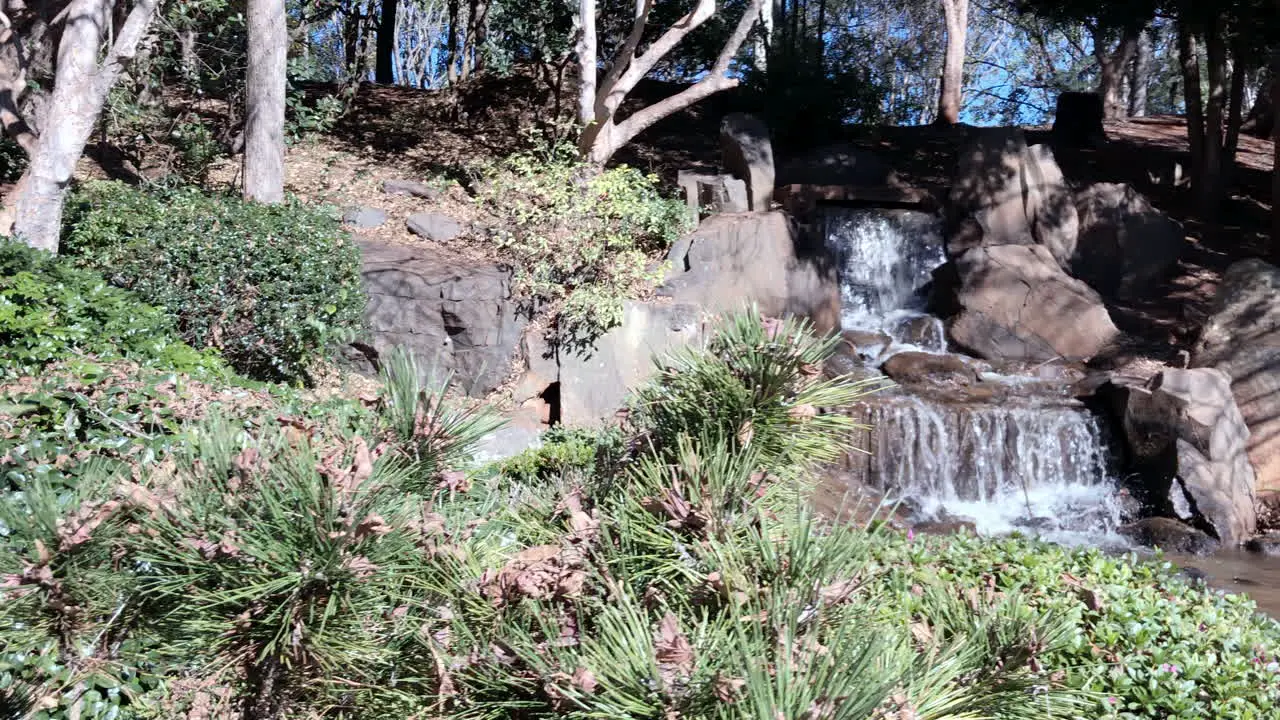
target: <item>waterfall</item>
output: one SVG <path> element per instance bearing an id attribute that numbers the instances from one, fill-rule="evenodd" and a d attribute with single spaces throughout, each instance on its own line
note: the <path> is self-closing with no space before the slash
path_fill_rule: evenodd
<path id="1" fill-rule="evenodd" d="M 887 333 L 897 343 L 932 352 L 945 351 L 940 323 L 923 312 L 924 302 L 923 291 L 932 278 L 932 271 L 945 262 L 940 219 L 934 214 L 904 210 L 863 210 L 824 208 L 819 215 L 820 230 L 838 259 L 841 278 L 843 324 L 845 328 Z M 913 323 L 932 322 L 938 325 L 931 335 L 935 340 L 929 344 L 912 342 L 904 327 Z"/>
<path id="2" fill-rule="evenodd" d="M 969 520 L 983 533 L 1004 533 L 1019 529 L 1059 540 L 1099 539 L 1119 524 L 1119 507 L 1100 425 L 1091 413 L 1067 397 L 1064 388 L 1050 388 L 1034 378 L 988 374 L 986 381 L 1002 390 L 981 400 L 965 400 L 959 387 L 953 392 L 906 387 L 875 397 L 853 411 L 871 429 L 854 444 L 870 453 L 851 453 L 848 460 L 853 477 L 885 493 L 891 501 L 902 500 L 920 520 Z M 890 347 L 877 352 L 876 363 L 901 350 L 947 353 L 943 323 L 925 312 L 925 294 L 934 270 L 946 261 L 939 217 L 919 211 L 821 208 L 817 214 L 818 227 L 839 262 L 844 329 L 887 334 Z"/>
<path id="3" fill-rule="evenodd" d="M 1053 538 L 1072 534 L 1108 532 L 1119 524 L 1119 513 L 1100 424 L 1086 409 L 1068 404 L 1029 400 L 1018 404 L 944 403 L 910 395 L 892 394 L 860 407 L 858 419 L 873 428 L 863 439 L 870 454 L 850 459 L 863 465 L 857 474 L 893 501 L 904 500 L 921 520 L 963 519 L 972 521 L 980 532 L 996 534 L 1022 529 Z"/>

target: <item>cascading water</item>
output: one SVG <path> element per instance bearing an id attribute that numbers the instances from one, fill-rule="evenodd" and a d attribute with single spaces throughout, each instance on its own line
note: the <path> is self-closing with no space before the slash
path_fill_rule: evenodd
<path id="1" fill-rule="evenodd" d="M 904 210 L 856 210 L 832 208 L 823 210 L 819 217 L 820 231 L 838 258 L 841 280 L 843 326 L 848 329 L 886 333 L 896 345 L 931 352 L 945 352 L 941 322 L 924 312 L 925 299 L 921 293 L 930 281 L 932 271 L 945 262 L 940 219 L 934 214 Z"/>
<path id="2" fill-rule="evenodd" d="M 1097 540 L 1119 524 L 1119 512 L 1101 429 L 1094 416 L 1062 392 L 1032 378 L 987 374 L 983 383 L 998 383 L 1000 391 L 981 399 L 966 398 L 962 391 L 924 394 L 900 388 L 875 397 L 856 411 L 871 429 L 860 445 L 871 454 L 853 454 L 849 460 L 853 473 L 894 501 L 901 499 L 923 520 L 969 520 L 983 533 L 1002 533 L 1019 529 L 1062 541 Z M 817 219 L 828 244 L 840 261 L 844 329 L 888 334 L 891 346 L 876 352 L 878 362 L 903 350 L 946 353 L 941 321 L 925 314 L 923 291 L 945 259 L 939 218 L 919 211 L 823 208 Z"/>

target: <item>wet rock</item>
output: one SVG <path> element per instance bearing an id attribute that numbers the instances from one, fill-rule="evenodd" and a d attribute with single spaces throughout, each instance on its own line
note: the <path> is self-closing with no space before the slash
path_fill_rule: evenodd
<path id="1" fill-rule="evenodd" d="M 995 362 L 1013 360 L 1037 362 L 1055 359 L 1085 360 L 1102 352 L 1120 334 L 1098 294 L 1087 286 L 1065 274 L 1057 265 L 1049 251 L 1039 246 L 1004 245 L 970 249 L 954 260 L 960 283 L 954 298 L 961 312 L 947 325 L 951 341 L 980 357 Z"/>
<path id="2" fill-rule="evenodd" d="M 1231 377 L 1233 393 L 1251 434 L 1248 441 L 1249 458 L 1256 472 L 1259 490 L 1280 490 L 1280 269 L 1259 260 L 1248 260 L 1231 265 L 1225 274 L 1211 309 L 1212 313 L 1192 354 L 1191 366 L 1217 368 Z"/>
<path id="3" fill-rule="evenodd" d="M 343 223 L 357 229 L 374 229 L 384 224 L 388 218 L 388 213 L 380 209 L 365 207 L 353 207 L 344 211 L 342 218 Z"/>
<path id="4" fill-rule="evenodd" d="M 446 242 L 454 239 L 463 233 L 463 227 L 459 222 L 445 214 L 430 212 L 412 214 L 407 220 L 407 228 L 414 234 L 429 240 L 440 242 Z"/>
<path id="5" fill-rule="evenodd" d="M 912 524 L 912 529 L 917 533 L 938 536 L 966 534 L 977 535 L 976 525 L 972 521 L 964 520 L 943 520 L 941 521 L 925 521 Z"/>
<path id="6" fill-rule="evenodd" d="M 1280 533 L 1273 533 L 1252 538 L 1245 543 L 1244 547 L 1249 552 L 1270 557 L 1280 557 Z"/>
<path id="7" fill-rule="evenodd" d="M 407 195 L 429 200 L 437 200 L 441 194 L 439 190 L 419 181 L 403 179 L 388 179 L 383 182 L 382 188 L 384 193 L 391 195 Z"/>
<path id="8" fill-rule="evenodd" d="M 878 378 L 884 379 L 885 385 L 889 384 L 888 379 L 877 369 L 869 366 L 852 350 L 846 348 L 842 350 L 838 349 L 824 364 L 824 373 L 827 378 L 844 377 L 851 378 L 856 381 L 870 380 Z"/>
<path id="9" fill-rule="evenodd" d="M 937 318 L 927 315 L 919 315 L 911 317 L 904 318 L 893 326 L 891 334 L 900 342 L 916 346 L 932 352 L 942 352 L 946 351 L 945 328 Z"/>
<path id="10" fill-rule="evenodd" d="M 1174 270 L 1185 247 L 1185 233 L 1181 225 L 1156 209 L 1140 194 L 1125 184 L 1098 183 L 1075 194 L 1075 203 L 1080 219 L 1079 238 L 1070 262 L 1071 273 L 1091 286 L 1105 297 L 1114 298 L 1145 297 Z"/>
<path id="11" fill-rule="evenodd" d="M 454 373 L 460 388 L 476 397 L 488 394 L 506 379 L 527 321 L 510 293 L 511 270 L 487 263 L 469 264 L 446 260 L 421 248 L 363 238 L 357 240 L 363 255 L 362 279 L 368 298 L 365 319 L 369 335 L 362 340 L 375 356 L 386 353 L 391 347 L 401 346 L 414 352 L 420 360 L 425 373 Z"/>
<path id="12" fill-rule="evenodd" d="M 1178 521 L 1167 518 L 1153 517 L 1118 527 L 1118 533 L 1141 545 L 1158 548 L 1170 553 L 1194 555 L 1206 555 L 1215 551 L 1220 547 L 1220 543 L 1206 533 Z"/>
<path id="13" fill-rule="evenodd" d="M 733 176 L 746 181 L 750 211 L 765 212 L 770 210 L 774 192 L 775 171 L 772 147 L 768 126 L 757 117 L 743 113 L 733 113 L 725 116 L 720 129 L 720 140 L 724 166 Z"/>
<path id="14" fill-rule="evenodd" d="M 865 358 L 876 358 L 892 343 L 892 339 L 888 334 L 880 332 L 853 330 L 846 330 L 841 333 L 842 344 L 858 355 Z"/>
<path id="15" fill-rule="evenodd" d="M 741 214 L 708 217 L 690 236 L 685 258 L 658 290 L 658 294 L 672 299 L 675 303 L 699 306 L 709 312 L 719 314 L 754 306 L 764 315 L 774 317 L 797 316 L 809 319 L 820 333 L 831 332 L 840 328 L 840 289 L 834 262 L 826 248 L 812 246 L 784 212 Z"/>
<path id="16" fill-rule="evenodd" d="M 958 355 L 939 355 L 921 352 L 902 352 L 894 355 L 881 365 L 881 370 L 888 376 L 900 384 L 911 385 L 929 382 L 942 382 L 966 385 L 977 381 L 975 371 Z"/>
<path id="17" fill-rule="evenodd" d="M 1153 377 L 1146 386 L 1121 388 L 1121 429 L 1135 469 L 1147 477 L 1147 500 L 1166 514 L 1176 514 L 1209 528 L 1226 545 L 1237 546 L 1256 531 L 1254 474 L 1246 453 L 1247 429 L 1232 396 L 1227 375 L 1215 369 L 1168 369 Z"/>

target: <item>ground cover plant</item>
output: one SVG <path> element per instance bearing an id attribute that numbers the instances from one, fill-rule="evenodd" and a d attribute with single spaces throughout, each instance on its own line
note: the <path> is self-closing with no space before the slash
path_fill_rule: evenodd
<path id="1" fill-rule="evenodd" d="M 265 391 L 217 390 L 189 416 L 190 381 L 122 389 L 139 411 L 110 423 L 80 404 L 92 448 L 70 476 L 53 461 L 44 473 L 18 464 L 0 504 L 0 709 L 22 718 L 501 718 L 520 717 L 957 719 L 966 718 L 1265 718 L 1278 705 L 1280 626 L 1253 613 L 1249 602 L 1186 584 L 1167 568 L 1017 539 L 915 538 L 887 526 L 830 525 L 808 509 L 808 489 L 820 460 L 838 451 L 852 421 L 805 407 L 851 400 L 875 388 L 807 371 L 828 350 L 804 325 L 742 316 L 730 319 L 704 350 L 679 352 L 635 398 L 628 424 L 603 433 L 561 432 L 540 448 L 486 470 L 467 465 L 470 448 L 494 423 L 484 408 L 456 404 L 444 387 L 425 385 L 415 359 L 400 355 L 387 364 L 381 394 L 321 407 Z M 5 432 L 54 433 L 65 415 L 46 410 L 2 419 Z M 655 425 L 654 397 L 681 413 L 681 432 L 663 434 Z M 172 438 L 135 457 L 138 435 Z M 80 388 L 93 407 L 120 393 Z M 789 453 L 778 438 L 795 437 L 807 453 Z M 115 429 L 121 448 L 102 439 Z"/>

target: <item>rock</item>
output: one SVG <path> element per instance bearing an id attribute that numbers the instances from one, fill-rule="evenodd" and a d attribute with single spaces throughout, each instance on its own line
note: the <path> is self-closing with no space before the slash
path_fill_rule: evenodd
<path id="1" fill-rule="evenodd" d="M 712 175 L 683 171 L 678 171 L 677 183 L 685 193 L 686 203 L 690 217 L 695 223 L 702 219 L 704 210 L 709 210 L 711 214 L 747 212 L 750 208 L 746 182 L 731 175 Z"/>
<path id="2" fill-rule="evenodd" d="M 653 358 L 678 346 L 704 340 L 706 327 L 702 310 L 696 306 L 665 303 L 628 301 L 624 306 L 622 323 L 597 340 L 593 349 L 580 353 L 562 351 L 560 359 L 560 386 L 561 420 L 565 425 L 577 427 L 595 426 L 613 418 L 630 392 L 650 377 L 653 371 Z"/>
<path id="3" fill-rule="evenodd" d="M 1105 117 L 1104 106 L 1101 96 L 1096 93 L 1080 92 L 1064 92 L 1058 96 L 1054 122 L 1052 130 L 1054 141 L 1066 147 L 1074 147 L 1079 148 L 1098 145 L 1106 140 L 1103 122 Z"/>
<path id="4" fill-rule="evenodd" d="M 945 521 L 925 521 L 916 523 L 911 526 L 912 530 L 917 533 L 935 536 L 960 535 L 977 536 L 977 530 L 974 522 L 966 520 L 949 520 Z"/>
<path id="5" fill-rule="evenodd" d="M 1246 550 L 1252 553 L 1273 557 L 1280 557 L 1280 533 L 1273 533 L 1252 538 L 1246 542 L 1244 546 Z"/>
<path id="6" fill-rule="evenodd" d="M 777 184 L 781 186 L 795 184 L 874 187 L 895 185 L 899 182 L 887 163 L 878 154 L 847 143 L 817 148 L 801 155 L 778 162 Z"/>
<path id="7" fill-rule="evenodd" d="M 948 255 L 955 256 L 975 246 L 1039 244 L 1048 248 L 1059 265 L 1066 267 L 1074 252 L 1078 229 L 1078 219 L 1073 196 L 1050 148 L 1045 145 L 1028 146 L 1022 130 L 1015 128 L 993 128 L 980 131 L 969 148 L 960 155 L 957 173 L 951 192 L 952 231 L 948 240 Z"/>
<path id="8" fill-rule="evenodd" d="M 775 170 L 769 130 L 766 124 L 757 117 L 742 113 L 733 113 L 725 116 L 720 129 L 720 138 L 724 167 L 734 176 L 747 182 L 749 210 L 763 212 L 770 210 L 774 190 Z"/>
<path id="9" fill-rule="evenodd" d="M 843 345 L 852 349 L 857 355 L 867 358 L 876 358 L 892 343 L 892 339 L 887 333 L 851 329 L 842 331 L 841 336 Z"/>
<path id="10" fill-rule="evenodd" d="M 507 418 L 503 426 L 485 435 L 476 446 L 474 457 L 477 462 L 486 464 L 506 460 L 541 445 L 541 436 L 546 427 L 536 413 L 524 409 Z"/>
<path id="11" fill-rule="evenodd" d="M 1098 183 L 1090 186 L 1075 194 L 1075 205 L 1080 218 L 1080 230 L 1075 252 L 1070 261 L 1071 274 L 1087 283 L 1105 297 L 1128 298 L 1145 296 L 1176 267 L 1185 246 L 1185 234 L 1181 224 L 1158 211 L 1141 195 L 1125 184 Z"/>
<path id="12" fill-rule="evenodd" d="M 418 247 L 381 242 L 365 238 L 357 240 L 363 253 L 362 279 L 369 299 L 365 315 L 369 335 L 365 343 L 380 355 L 396 345 L 413 351 L 426 369 L 438 375 L 454 372 L 460 388 L 475 397 L 486 395 L 506 379 L 527 321 L 510 295 L 511 270 L 490 264 L 469 264 L 452 262 Z"/>
<path id="13" fill-rule="evenodd" d="M 358 229 L 374 229 L 384 224 L 388 218 L 388 213 L 380 209 L 365 207 L 352 207 L 344 211 L 342 218 L 343 223 Z"/>
<path id="14" fill-rule="evenodd" d="M 382 188 L 384 193 L 392 195 L 408 195 L 429 200 L 436 200 L 442 195 L 440 191 L 422 182 L 403 179 L 388 179 L 383 182 Z"/>
<path id="15" fill-rule="evenodd" d="M 1226 545 L 1236 546 L 1254 533 L 1256 528 L 1254 474 L 1246 452 L 1248 430 L 1231 394 L 1229 378 L 1223 372 L 1212 369 L 1167 369 L 1157 375 L 1144 387 L 1123 388 L 1121 426 L 1134 469 L 1146 478 L 1147 502 L 1163 514 L 1180 516 L 1208 529 Z"/>
<path id="16" fill-rule="evenodd" d="M 446 242 L 454 239 L 464 232 L 461 224 L 449 216 L 439 213 L 425 212 L 411 215 L 407 221 L 407 227 L 414 234 L 427 239 L 438 242 Z"/>
<path id="17" fill-rule="evenodd" d="M 877 378 L 884 380 L 885 385 L 889 384 L 880 371 L 867 365 L 856 353 L 846 346 L 836 351 L 824 364 L 824 373 L 827 378 L 844 377 L 849 378 L 855 381 L 869 381 Z"/>
<path id="18" fill-rule="evenodd" d="M 1086 360 L 1101 352 L 1119 333 L 1097 293 L 1061 270 L 1048 250 L 1038 246 L 1005 245 L 970 249 L 954 260 L 960 283 L 954 302 L 961 309 L 948 325 L 949 338 L 956 344 L 987 360 L 1045 361 L 1060 357 L 1070 360 Z"/>
<path id="19" fill-rule="evenodd" d="M 1032 226 L 1032 231 L 1037 243 L 1047 248 L 1062 267 L 1066 268 L 1076 251 L 1079 232 L 1079 220 L 1074 196 L 1048 145 L 1039 144 L 1028 147 L 1024 154 L 1022 183 L 1026 210 Z"/>
<path id="20" fill-rule="evenodd" d="M 1259 491 L 1280 490 L 1280 269 L 1259 260 L 1248 260 L 1231 265 L 1225 273 L 1211 309 L 1211 315 L 1192 354 L 1191 367 L 1215 367 L 1231 377 L 1233 394 L 1251 434 L 1248 447 L 1249 458 L 1256 471 Z"/>
<path id="21" fill-rule="evenodd" d="M 523 334 L 520 345 L 520 353 L 524 364 L 518 380 L 512 388 L 512 402 L 521 403 L 545 396 L 551 388 L 559 382 L 559 363 L 557 350 L 546 336 L 547 330 L 541 327 L 528 327 Z"/>
<path id="22" fill-rule="evenodd" d="M 881 370 L 889 377 L 900 384 L 912 385 L 930 382 L 943 382 L 966 385 L 976 381 L 975 371 L 961 357 L 954 355 L 940 355 L 921 352 L 900 352 L 891 357 L 881 365 Z"/>
<path id="23" fill-rule="evenodd" d="M 673 272 L 657 292 L 679 304 L 694 305 L 716 315 L 755 305 L 763 315 L 774 317 L 797 316 L 808 318 L 819 332 L 830 332 L 840 328 L 840 293 L 835 263 L 827 248 L 809 241 L 796 228 L 784 212 L 713 216 L 704 221 L 690 237 L 682 262 L 673 262 Z"/>
<path id="24" fill-rule="evenodd" d="M 917 315 L 901 319 L 893 326 L 890 334 L 900 342 L 922 348 L 928 351 L 941 353 L 946 350 L 945 327 L 938 318 L 930 315 Z"/>
<path id="25" fill-rule="evenodd" d="M 1195 555 L 1206 555 L 1218 550 L 1219 542 L 1202 531 L 1168 518 L 1154 517 L 1145 519 L 1119 527 L 1117 532 L 1139 544 L 1150 547 L 1156 547 L 1169 553 Z"/>

